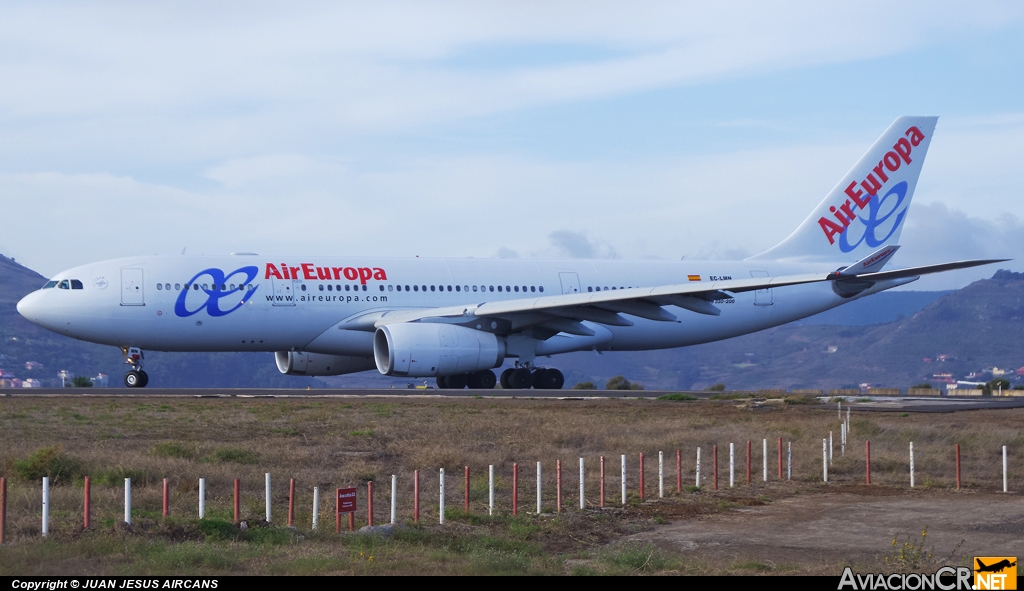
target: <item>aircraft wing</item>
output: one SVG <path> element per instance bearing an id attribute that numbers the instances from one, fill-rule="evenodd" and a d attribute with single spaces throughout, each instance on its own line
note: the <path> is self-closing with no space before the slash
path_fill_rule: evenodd
<path id="1" fill-rule="evenodd" d="M 889 271 L 858 274 L 820 273 L 719 281 L 693 282 L 653 287 L 643 287 L 527 298 L 434 308 L 405 309 L 377 312 L 341 323 L 354 329 L 371 330 L 384 325 L 408 322 L 441 322 L 464 325 L 472 327 L 482 321 L 499 319 L 507 323 L 507 331 L 513 331 L 530 326 L 545 326 L 553 332 L 589 335 L 594 332 L 580 322 L 585 321 L 614 326 L 629 326 L 634 323 L 625 316 L 635 316 L 657 321 L 676 322 L 678 317 L 664 307 L 672 305 L 696 313 L 717 316 L 720 312 L 713 302 L 743 292 L 828 281 L 853 282 L 861 286 L 879 281 L 909 277 L 1000 262 L 1008 259 L 986 259 L 961 261 Z"/>

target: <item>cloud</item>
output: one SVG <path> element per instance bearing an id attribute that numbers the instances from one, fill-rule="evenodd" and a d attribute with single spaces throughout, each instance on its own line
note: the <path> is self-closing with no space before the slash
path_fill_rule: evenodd
<path id="1" fill-rule="evenodd" d="M 611 245 L 605 242 L 594 241 L 587 237 L 586 232 L 574 232 L 566 230 L 556 230 L 548 235 L 551 246 L 555 249 L 559 257 L 588 259 L 593 258 L 617 258 L 617 253 Z"/>

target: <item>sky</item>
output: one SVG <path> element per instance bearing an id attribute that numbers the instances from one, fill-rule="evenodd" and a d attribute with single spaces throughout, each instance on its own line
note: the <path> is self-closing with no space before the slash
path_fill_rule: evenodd
<path id="1" fill-rule="evenodd" d="M 0 12 L 0 252 L 47 276 L 83 263 L 137 254 L 223 254 L 238 251 L 277 255 L 723 259 L 750 257 L 782 240 L 797 226 L 895 118 L 903 114 L 941 116 L 893 267 L 986 257 L 1022 259 L 998 266 L 1024 272 L 1024 165 L 1024 2 L 860 2 L 379 2 L 209 3 L 5 2 Z M 952 289 L 993 274 L 994 266 L 923 278 L 910 289 Z"/>

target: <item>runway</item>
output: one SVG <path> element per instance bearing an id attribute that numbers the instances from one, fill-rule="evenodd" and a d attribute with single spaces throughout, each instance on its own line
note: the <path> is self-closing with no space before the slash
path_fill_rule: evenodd
<path id="1" fill-rule="evenodd" d="M 271 399 L 346 398 L 383 398 L 406 399 L 449 398 L 475 398 L 585 400 L 637 399 L 654 400 L 663 395 L 682 393 L 702 401 L 727 404 L 749 404 L 753 406 L 769 406 L 784 402 L 778 398 L 766 398 L 758 392 L 690 392 L 642 390 L 505 390 L 501 389 L 479 390 L 444 390 L 431 388 L 371 389 L 276 389 L 226 388 L 193 389 L 179 388 L 151 388 L 139 389 L 117 388 L 52 388 L 14 389 L 0 389 L 0 397 L 62 397 L 165 398 L 266 398 Z M 1024 397 L 871 397 L 865 396 L 843 402 L 855 411 L 882 412 L 935 412 L 944 413 L 967 410 L 1024 408 Z M 819 396 L 821 407 L 835 408 L 830 396 Z"/>

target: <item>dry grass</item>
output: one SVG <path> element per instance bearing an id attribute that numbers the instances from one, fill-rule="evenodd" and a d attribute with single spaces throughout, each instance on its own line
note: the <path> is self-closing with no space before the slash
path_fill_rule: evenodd
<path id="1" fill-rule="evenodd" d="M 730 507 L 715 498 L 777 496 L 821 488 L 821 439 L 833 430 L 835 460 L 829 472 L 832 487 L 864 482 L 864 439 L 871 438 L 874 485 L 907 486 L 908 440 L 915 443 L 917 484 L 924 487 L 953 487 L 953 444 L 961 443 L 964 486 L 980 491 L 1001 489 L 1000 447 L 1007 444 L 1015 458 L 1024 446 L 1019 427 L 1022 411 L 978 411 L 954 414 L 853 413 L 851 443 L 841 457 L 837 412 L 804 405 L 772 404 L 753 408 L 744 401 L 659 401 L 630 398 L 589 401 L 510 399 L 379 398 L 359 399 L 171 399 L 57 397 L 0 399 L 0 474 L 8 476 L 8 538 L 14 545 L 0 552 L 0 571 L 31 573 L 244 572 L 248 573 L 357 572 L 502 573 L 621 572 L 637 558 L 608 559 L 603 544 L 625 533 L 656 526 L 658 519 L 684 519 Z M 390 474 L 398 474 L 399 521 L 411 522 L 412 472 L 420 469 L 423 524 L 369 549 L 367 540 L 310 532 L 312 487 L 321 488 L 321 528 L 333 529 L 332 492 L 335 487 L 360 486 L 358 522 L 365 523 L 365 482 L 375 481 L 375 521 L 389 520 Z M 295 521 L 306 542 L 288 537 L 265 542 L 208 542 L 195 520 L 199 477 L 207 479 L 207 516 L 231 521 L 232 479 L 242 480 L 242 517 L 253 522 L 263 517 L 264 472 L 273 474 L 273 522 L 285 523 L 289 478 L 297 479 Z M 52 487 L 51 540 L 39 541 L 40 485 L 14 476 L 14 463 L 55 444 L 92 477 L 93 532 L 81 533 L 81 481 Z M 619 454 L 627 454 L 629 491 L 638 489 L 638 453 L 645 453 L 647 498 L 657 497 L 657 451 L 665 451 L 667 502 L 623 511 L 578 511 L 578 457 L 587 460 L 587 499 L 591 508 L 597 503 L 599 455 L 606 456 L 609 505 L 619 499 Z M 737 443 L 737 482 L 744 481 L 745 441 L 753 440 L 754 484 L 732 491 L 710 492 L 711 446 L 719 446 L 720 486 L 728 486 L 728 442 Z M 524 516 L 535 509 L 535 462 L 544 462 L 544 510 L 554 512 L 555 462 L 563 460 L 564 513 L 556 519 Z M 687 565 L 669 557 L 646 560 L 639 572 L 750 572 L 746 566 Z M 675 449 L 683 450 L 683 485 L 692 485 L 696 447 L 701 446 L 705 491 L 675 493 Z M 113 526 L 123 515 L 123 477 L 132 477 L 135 521 L 147 531 L 117 534 Z M 793 483 L 777 482 L 775 446 L 778 437 L 793 444 Z M 446 470 L 448 507 L 453 522 L 445 529 L 424 525 L 437 523 L 438 468 Z M 487 465 L 494 464 L 498 489 L 496 518 L 487 518 Z M 512 463 L 520 462 L 520 519 L 510 519 Z M 171 523 L 160 520 L 161 480 L 167 477 L 171 486 Z M 462 518 L 463 469 L 471 466 L 471 518 Z M 769 441 L 769 483 L 760 482 L 762 438 Z"/>

